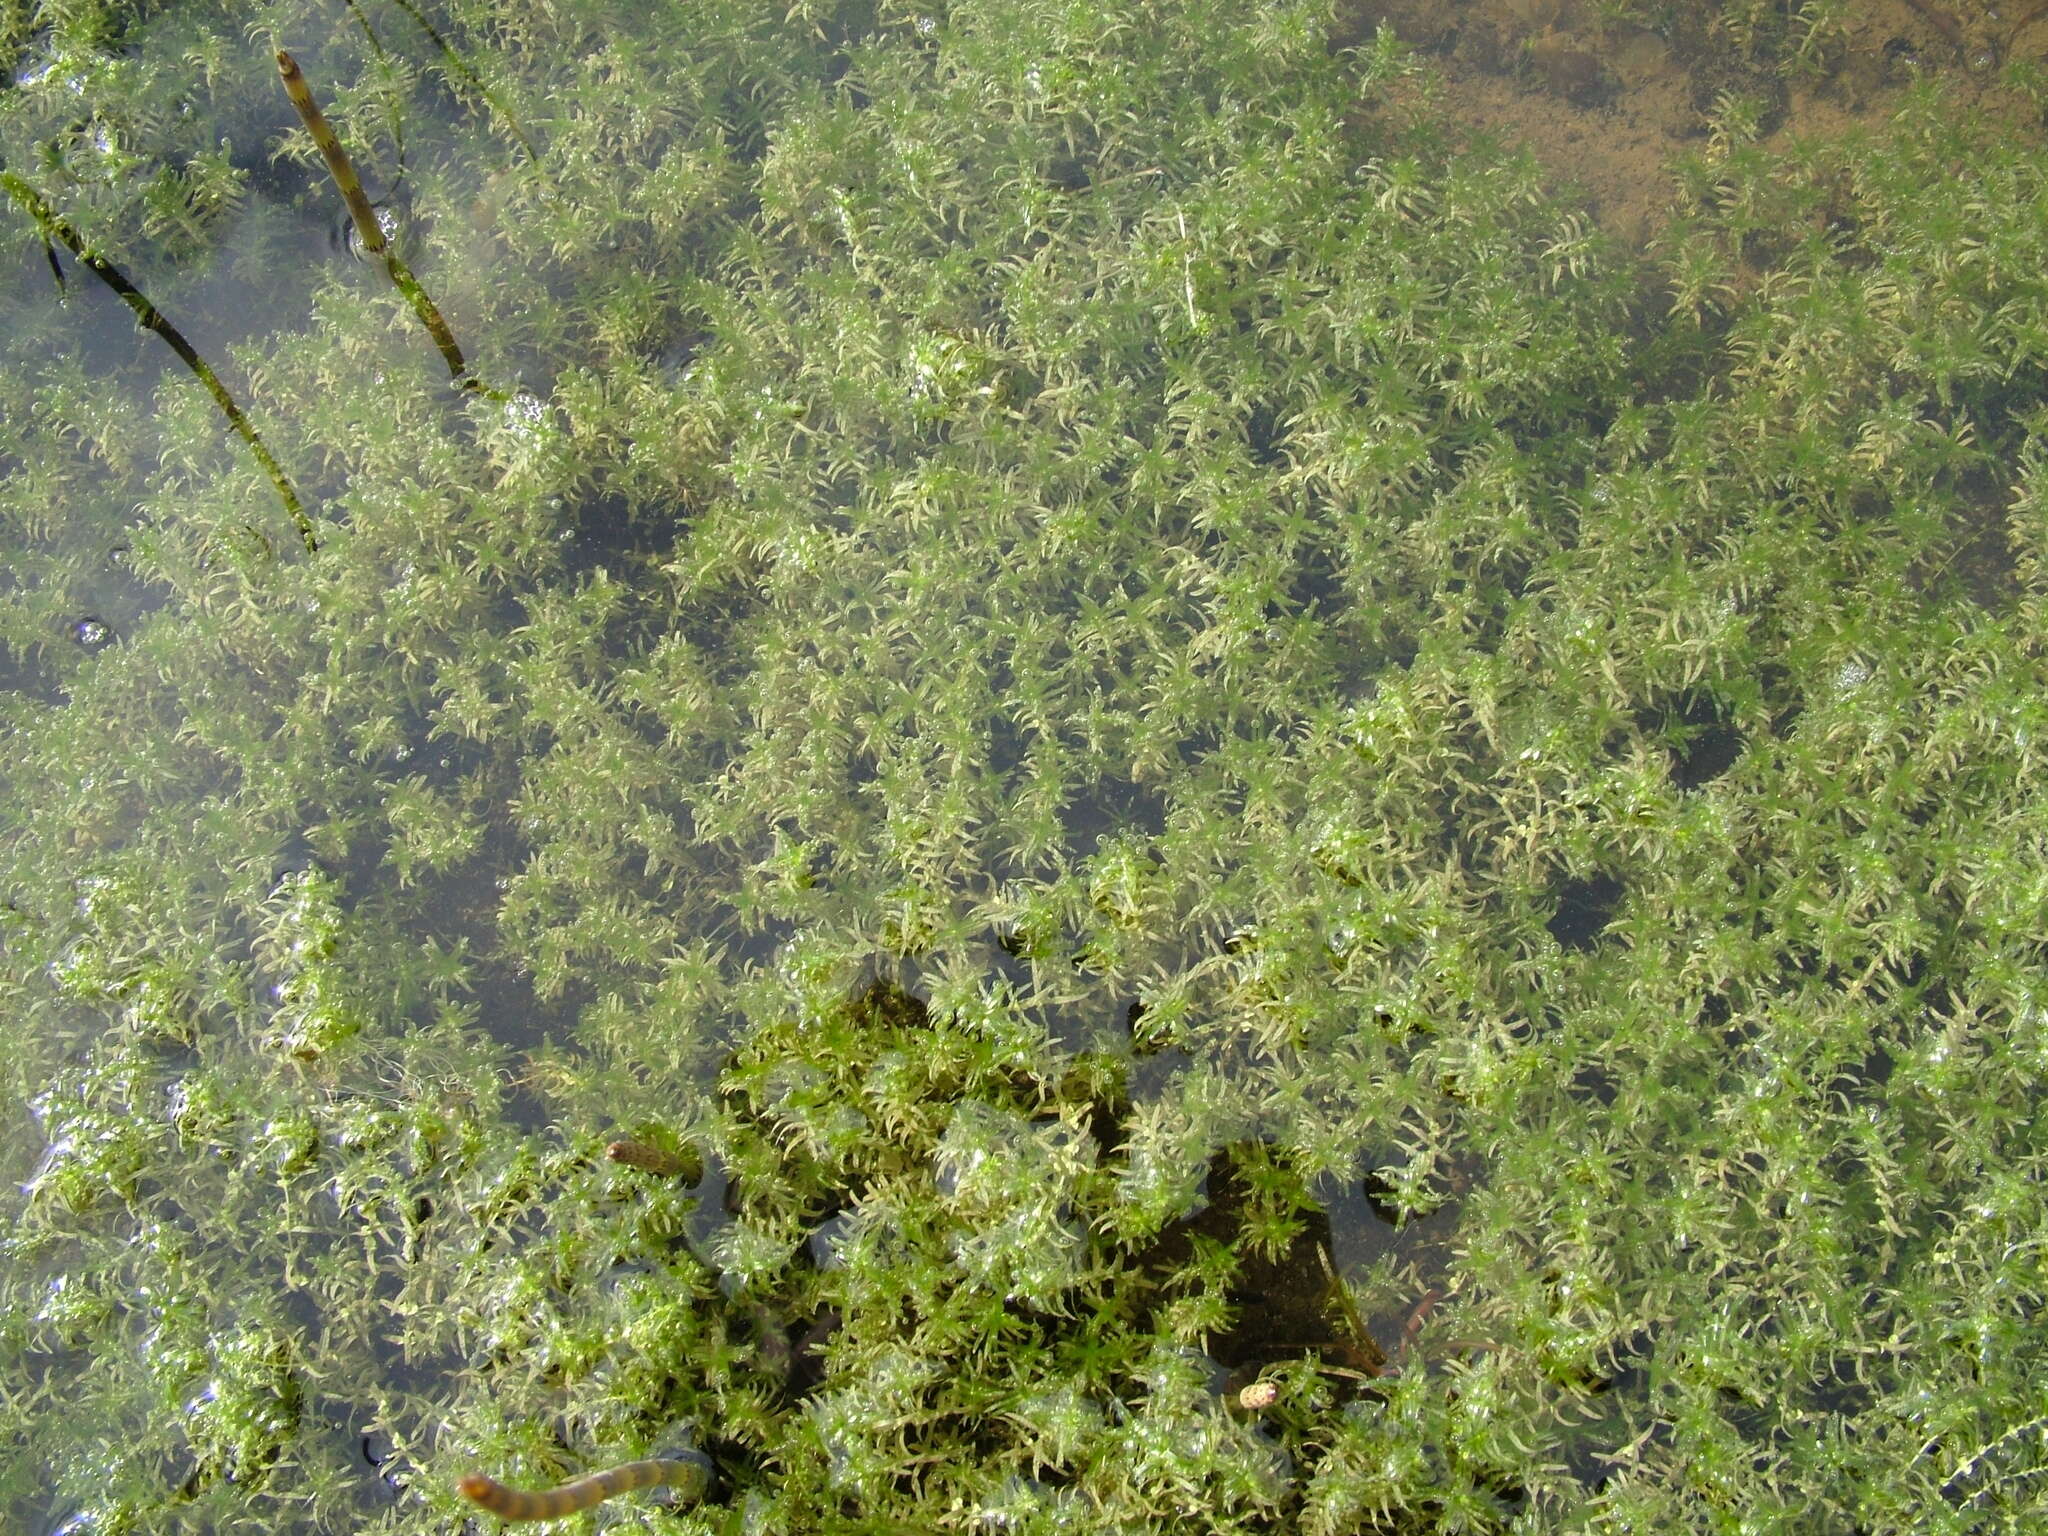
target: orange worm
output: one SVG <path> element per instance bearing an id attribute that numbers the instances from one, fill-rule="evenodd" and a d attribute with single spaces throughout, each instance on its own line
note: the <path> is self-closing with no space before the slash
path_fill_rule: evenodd
<path id="1" fill-rule="evenodd" d="M 513 1490 L 482 1473 L 471 1473 L 458 1480 L 457 1490 L 489 1512 L 510 1523 L 560 1518 L 593 1506 L 617 1494 L 667 1483 L 680 1487 L 696 1484 L 691 1495 L 700 1494 L 707 1479 L 705 1466 L 695 1461 L 664 1457 L 629 1462 L 540 1491 Z"/>
<path id="2" fill-rule="evenodd" d="M 1396 1352 L 1396 1361 L 1404 1360 L 1427 1318 L 1444 1296 L 1443 1290 L 1438 1287 L 1431 1287 L 1424 1292 L 1412 1310 L 1403 1328 Z"/>
<path id="3" fill-rule="evenodd" d="M 1393 1354 L 1375 1374 L 1384 1377 L 1399 1376 L 1411 1349 L 1429 1315 L 1445 1295 L 1441 1287 L 1431 1287 L 1424 1291 L 1408 1316 Z"/>

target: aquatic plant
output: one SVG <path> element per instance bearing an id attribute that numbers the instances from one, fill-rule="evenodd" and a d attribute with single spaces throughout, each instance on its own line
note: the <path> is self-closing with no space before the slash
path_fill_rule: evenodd
<path id="1" fill-rule="evenodd" d="M 2040 161 L 1924 87 L 1882 128 L 1825 145 L 1766 145 L 1754 105 L 1730 95 L 1673 181 L 1678 206 L 1646 269 L 1611 248 L 1528 159 L 1462 137 L 1391 34 L 1333 53 L 1321 6 L 700 6 L 690 16 L 463 1 L 422 31 L 323 28 L 319 12 L 68 6 L 14 32 L 0 158 L 36 170 L 86 244 L 209 325 L 317 519 L 317 550 L 272 534 L 276 503 L 193 387 L 23 284 L 2 290 L 0 916 L 19 1185 L 0 1286 L 8 1514 L 26 1528 L 438 1530 L 469 1512 L 458 1478 L 542 1489 L 697 1443 L 720 1481 L 688 1510 L 625 1500 L 579 1520 L 686 1530 L 1735 1528 L 2026 1529 L 2041 1513 L 2041 827 L 2044 203 Z M 404 303 L 325 245 L 332 194 L 270 148 L 289 128 L 267 52 L 288 36 L 332 94 L 330 121 L 365 180 L 392 179 L 403 123 L 410 262 L 510 399 L 449 390 Z M 219 317 L 199 253 L 235 276 L 239 326 Z"/>

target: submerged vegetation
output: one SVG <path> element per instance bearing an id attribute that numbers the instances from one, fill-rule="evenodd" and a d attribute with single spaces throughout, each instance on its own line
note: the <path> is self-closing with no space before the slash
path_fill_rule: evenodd
<path id="1" fill-rule="evenodd" d="M 307 542 L 210 396 L 13 220 L 0 361 L 0 927 L 14 1197 L 0 1254 L 0 1497 L 10 1529 L 76 1532 L 483 1529 L 465 1486 L 541 1488 L 622 1463 L 716 1469 L 700 1500 L 633 1494 L 564 1528 L 702 1532 L 2022 1531 L 2048 1511 L 2048 1129 L 2048 763 L 2048 161 L 1922 85 L 1864 135 L 1768 146 L 1733 96 L 1676 174 L 1676 212 L 1647 257 L 1616 249 L 1521 156 L 1462 138 L 1393 34 L 1338 49 L 1322 4 L 511 4 L 126 7 L 76 0 L 1 23 L 0 163 L 211 355 L 304 499 Z M 477 375 L 518 390 L 457 388 L 400 294 L 329 246 L 336 197 L 274 74 L 290 49 Z"/>

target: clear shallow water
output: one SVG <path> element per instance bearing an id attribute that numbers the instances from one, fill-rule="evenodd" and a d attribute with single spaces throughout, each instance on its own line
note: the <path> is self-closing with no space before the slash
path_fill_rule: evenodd
<path id="1" fill-rule="evenodd" d="M 19 283 L 7 319 L 8 1005 L 21 1025 L 18 1199 L 4 1338 L 20 1445 L 4 1486 L 26 1528 L 447 1528 L 472 1466 L 535 1484 L 694 1436 L 757 1522 L 918 1521 L 1346 1530 L 1380 1512 L 1477 1526 L 1854 1505 L 1872 1529 L 1907 1509 L 2022 1509 L 2034 1227 L 2028 888 L 2025 783 L 2037 730 L 2027 526 L 1987 582 L 1950 578 L 1983 517 L 2032 493 L 2022 395 L 1943 360 L 1942 308 L 1874 297 L 1861 333 L 1766 306 L 1660 321 L 1620 255 L 1561 261 L 1585 228 L 1527 165 L 1437 141 L 1392 55 L 1332 61 L 1310 20 L 966 10 L 805 22 L 738 8 L 633 32 L 512 9 L 451 27 L 495 102 L 406 23 L 395 77 L 336 19 L 310 10 L 258 45 L 183 11 L 96 52 L 72 96 L 138 105 L 80 134 L 63 99 L 10 100 L 8 166 L 58 138 L 101 169 L 69 190 L 235 384 L 314 513 L 314 555 L 202 393 L 74 274 L 69 309 Z M 1960 179 L 1950 113 L 1923 106 L 1878 157 L 1814 179 L 1870 239 L 1812 290 L 1881 264 L 1937 271 L 1948 219 L 2025 254 L 2027 161 L 1986 151 Z M 367 163 L 385 164 L 395 78 L 419 274 L 499 398 L 461 395 L 382 274 L 328 248 L 335 202 L 267 71 L 272 40 L 297 50 Z M 1693 252 L 1772 292 L 1742 194 L 1793 217 L 1822 193 L 1742 157 L 1711 167 Z M 151 222 L 150 188 L 223 136 L 247 178 L 239 210 L 189 229 Z M 726 1182 L 685 1192 L 602 1160 L 621 1132 L 698 1143 Z M 2026 373 L 2024 260 L 1982 279 L 1999 366 Z M 1264 1355 L 1295 1395 L 1257 1422 L 1229 1413 L 1224 1378 Z M 1357 1321 L 1309 1296 L 1323 1245 L 1351 1282 Z M 1997 1344 L 1906 1361 L 1884 1341 L 1913 1333 Z M 1892 369 L 1916 417 L 1859 386 Z"/>

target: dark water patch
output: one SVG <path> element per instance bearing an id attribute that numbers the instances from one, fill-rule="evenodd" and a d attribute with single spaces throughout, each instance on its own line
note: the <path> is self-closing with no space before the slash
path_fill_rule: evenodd
<path id="1" fill-rule="evenodd" d="M 1149 1061 L 1170 1052 L 1181 1065 L 1187 1061 L 1186 1056 L 1167 1035 L 1145 1027 L 1146 1008 L 1142 1000 L 1133 999 L 1122 1010 L 1121 1028 L 1128 1040 L 1133 1058 L 1139 1061 Z"/>
<path id="2" fill-rule="evenodd" d="M 1346 1316 L 1351 1307 L 1331 1256 L 1331 1219 L 1301 1188 L 1274 1187 L 1275 1164 L 1264 1147 L 1245 1146 L 1218 1153 L 1208 1168 L 1206 1204 L 1195 1214 L 1167 1228 L 1136 1260 L 1143 1270 L 1161 1280 L 1194 1262 L 1199 1241 L 1230 1249 L 1235 1261 L 1229 1295 L 1235 1320 L 1229 1329 L 1208 1339 L 1207 1353 L 1230 1374 L 1224 1389 L 1232 1392 L 1272 1365 L 1305 1354 L 1369 1379 L 1386 1367 L 1387 1356 L 1369 1333 L 1360 1334 Z M 1253 1237 L 1254 1225 L 1265 1241 Z"/>
<path id="3" fill-rule="evenodd" d="M 1951 543 L 1930 568 L 1916 574 L 1916 584 L 1931 595 L 1949 583 L 1979 607 L 1991 613 L 2011 612 L 2023 593 L 2015 543 L 2009 532 L 2007 512 L 2015 491 L 2010 476 L 1983 465 L 1971 465 L 1956 476 L 1957 515 L 1951 519 Z M 2037 388 L 2019 392 L 2028 408 L 2040 399 Z"/>
<path id="4" fill-rule="evenodd" d="M 1579 1397 L 1573 1406 L 1581 1421 L 1562 1446 L 1563 1467 L 1590 1495 L 1598 1495 L 1615 1483 L 1623 1467 L 1655 1459 L 1656 1452 L 1668 1453 L 1677 1441 L 1673 1422 L 1657 1415 L 1651 1401 L 1651 1373 L 1648 1365 L 1655 1347 L 1652 1334 L 1637 1333 L 1617 1347 L 1617 1364 L 1595 1389 Z"/>
<path id="5" fill-rule="evenodd" d="M 1637 726 L 1645 735 L 1662 743 L 1670 757 L 1672 778 L 1681 790 L 1695 790 L 1721 776 L 1739 760 L 1747 741 L 1734 723 L 1731 711 L 1710 690 L 1692 689 L 1643 705 L 1634 713 Z"/>
<path id="6" fill-rule="evenodd" d="M 1359 1182 L 1358 1191 L 1366 1209 L 1379 1226 L 1390 1232 L 1398 1230 L 1405 1213 L 1393 1185 L 1375 1173 L 1369 1173 Z"/>
<path id="7" fill-rule="evenodd" d="M 64 703 L 68 697 L 60 672 L 41 653 L 41 648 L 26 648 L 0 641 L 0 691 L 16 694 L 41 704 L 54 706 Z"/>
<path id="8" fill-rule="evenodd" d="M 1065 193 L 1078 193 L 1086 191 L 1093 185 L 1093 173 L 1088 161 L 1078 156 L 1056 156 L 1047 163 L 1043 174 L 1046 185 L 1053 190 Z"/>
<path id="9" fill-rule="evenodd" d="M 1568 1082 L 1567 1093 L 1575 1099 L 1604 1109 L 1612 1106 L 1618 1095 L 1618 1083 L 1604 1065 L 1596 1061 L 1587 1061 L 1579 1065 Z"/>
<path id="10" fill-rule="evenodd" d="M 1449 1164 L 1444 1176 L 1448 1197 L 1425 1211 L 1413 1211 L 1394 1182 L 1376 1170 L 1354 1180 L 1329 1179 L 1318 1183 L 1314 1194 L 1330 1218 L 1334 1253 L 1342 1273 L 1349 1275 L 1390 1267 L 1395 1270 L 1412 1269 L 1416 1274 L 1441 1278 L 1450 1260 L 1449 1244 L 1458 1229 L 1461 1198 L 1469 1192 L 1483 1171 L 1476 1165 L 1462 1162 Z"/>
<path id="11" fill-rule="evenodd" d="M 1245 419 L 1245 443 L 1252 463 L 1262 468 L 1284 468 L 1289 458 L 1285 445 L 1285 436 L 1280 407 L 1268 402 L 1257 402 L 1252 405 Z"/>
<path id="12" fill-rule="evenodd" d="M 1553 883 L 1549 894 L 1555 910 L 1545 926 L 1553 938 L 1566 950 L 1585 951 L 1594 948 L 1605 932 L 1625 892 L 1624 883 L 1610 875 L 1602 873 L 1587 878 L 1567 878 Z"/>
<path id="13" fill-rule="evenodd" d="M 672 551 L 679 530 L 688 517 L 688 508 L 679 502 L 649 511 L 638 501 L 618 493 L 587 498 L 577 503 L 556 536 L 562 575 L 551 578 L 550 584 L 565 578 L 571 586 L 600 570 L 632 580 L 632 573 Z M 624 655 L 623 648 L 607 645 L 607 654 Z"/>
<path id="14" fill-rule="evenodd" d="M 1787 667 L 1774 663 L 1766 663 L 1758 668 L 1756 679 L 1758 691 L 1768 714 L 1770 735 L 1776 740 L 1784 740 L 1790 737 L 1807 707 L 1805 695 L 1795 676 Z"/>
<path id="15" fill-rule="evenodd" d="M 1079 849 L 1093 841 L 1097 846 L 1127 832 L 1149 841 L 1158 839 L 1165 832 L 1167 804 L 1161 793 L 1131 780 L 1105 775 L 1094 780 L 1089 794 L 1073 799 L 1064 816 L 1068 847 Z"/>

